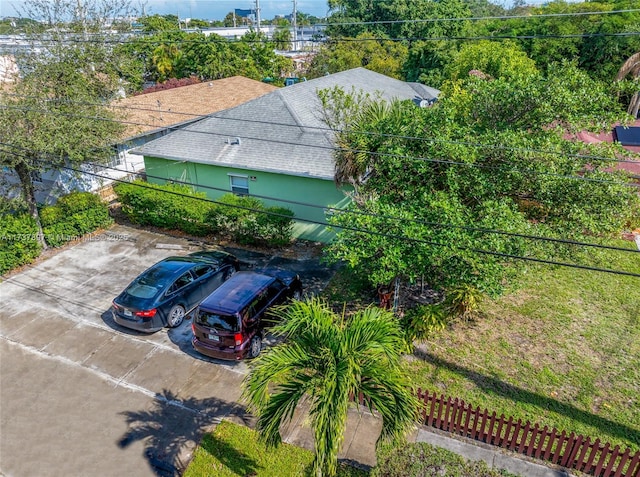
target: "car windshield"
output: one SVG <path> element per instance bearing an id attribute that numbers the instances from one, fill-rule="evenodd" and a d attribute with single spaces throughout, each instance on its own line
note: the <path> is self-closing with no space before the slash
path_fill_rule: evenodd
<path id="1" fill-rule="evenodd" d="M 223 331 L 234 332 L 239 331 L 238 320 L 236 316 L 222 315 L 204 311 L 200 311 L 196 319 L 197 324 Z"/>

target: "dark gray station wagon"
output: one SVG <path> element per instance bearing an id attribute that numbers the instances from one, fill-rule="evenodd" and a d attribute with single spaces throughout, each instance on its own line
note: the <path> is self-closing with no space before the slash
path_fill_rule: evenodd
<path id="1" fill-rule="evenodd" d="M 185 316 L 190 312 L 205 298 L 238 270 L 239 263 L 236 257 L 223 251 L 212 251 L 208 252 L 196 252 L 190 255 L 169 257 L 157 263 L 145 271 L 129 284 L 125 290 L 113 300 L 112 313 L 115 322 L 122 326 L 144 332 L 154 332 L 166 327 L 178 327 L 183 321 Z"/>

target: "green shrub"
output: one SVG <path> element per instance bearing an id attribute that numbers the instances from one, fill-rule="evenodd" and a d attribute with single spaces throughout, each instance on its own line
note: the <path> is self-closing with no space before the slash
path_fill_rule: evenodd
<path id="1" fill-rule="evenodd" d="M 58 247 L 81 236 L 112 224 L 112 220 L 109 214 L 108 206 L 96 195 L 89 192 L 74 192 L 66 196 L 60 197 L 55 205 L 43 207 L 40 211 L 40 217 L 46 242 L 50 247 Z"/>
<path id="2" fill-rule="evenodd" d="M 263 238 L 269 246 L 284 246 L 291 242 L 292 234 L 294 213 L 289 209 L 282 207 L 269 207 L 264 210 L 270 213 L 264 214 L 260 214 L 257 221 L 258 225 L 259 236 Z"/>
<path id="3" fill-rule="evenodd" d="M 460 319 L 465 322 L 473 318 L 479 313 L 480 305 L 484 296 L 481 291 L 472 285 L 468 284 L 462 284 L 446 291 L 445 306 L 446 312 L 451 318 Z"/>
<path id="4" fill-rule="evenodd" d="M 383 448 L 379 450 L 377 458 L 377 465 L 371 473 L 371 477 L 507 477 L 513 475 L 505 471 L 490 468 L 483 461 L 471 462 L 454 453 L 444 449 L 434 447 L 424 442 L 406 444 L 396 448 Z"/>
<path id="5" fill-rule="evenodd" d="M 405 333 L 405 339 L 410 347 L 415 340 L 420 341 L 425 339 L 435 332 L 444 329 L 447 323 L 448 318 L 444 307 L 440 304 L 429 304 L 417 306 L 406 311 L 401 321 L 402 326 Z"/>
<path id="6" fill-rule="evenodd" d="M 3 214 L 0 221 L 0 275 L 8 271 L 15 268 L 32 262 L 41 253 L 41 247 L 37 240 L 37 226 L 35 220 L 27 214 L 16 215 L 8 214 Z"/>
<path id="7" fill-rule="evenodd" d="M 206 219 L 213 205 L 206 200 L 206 193 L 194 193 L 189 187 L 181 185 L 156 185 L 147 183 L 143 181 L 137 181 L 130 183 L 120 183 L 113 187 L 122 205 L 122 211 L 132 222 L 142 225 L 150 225 L 168 229 L 181 230 L 192 235 L 202 236 L 211 233 L 213 229 Z"/>
<path id="8" fill-rule="evenodd" d="M 61 208 L 56 206 L 45 206 L 40 209 L 39 214 L 42 227 L 46 227 L 52 225 L 64 219 L 65 214 Z"/>
<path id="9" fill-rule="evenodd" d="M 246 196 L 238 196 L 234 194 L 226 194 L 219 199 L 208 215 L 207 220 L 213 230 L 227 235 L 240 244 L 253 245 L 283 246 L 291 241 L 294 214 L 291 210 L 281 207 L 265 207 L 259 199 Z"/>
<path id="10" fill-rule="evenodd" d="M 155 185 L 140 181 L 129 183 L 121 183 L 113 187 L 122 205 L 122 211 L 132 222 L 142 225 L 151 225 L 163 228 L 181 230 L 191 235 L 206 235 L 212 233 L 220 233 L 241 244 L 281 246 L 291 241 L 294 213 L 288 209 L 280 207 L 265 208 L 264 204 L 257 198 L 232 194 L 225 194 L 214 202 L 204 200 L 207 194 L 198 192 L 194 193 L 189 187 L 180 185 Z"/>
<path id="11" fill-rule="evenodd" d="M 85 211 L 85 210 L 102 208 L 103 204 L 99 196 L 89 192 L 73 192 L 69 194 L 59 198 L 56 203 L 56 206 L 60 208 L 65 214 L 72 214 Z"/>

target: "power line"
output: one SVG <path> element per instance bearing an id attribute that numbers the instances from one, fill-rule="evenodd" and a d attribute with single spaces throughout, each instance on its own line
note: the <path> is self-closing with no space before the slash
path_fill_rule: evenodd
<path id="1" fill-rule="evenodd" d="M 472 163 L 442 159 L 438 159 L 405 155 L 344 148 L 340 148 L 333 146 L 325 146 L 313 144 L 304 146 L 307 147 L 326 150 L 368 154 L 380 157 L 389 157 L 399 159 L 406 159 L 410 160 L 449 165 L 454 165 L 484 169 L 503 171 L 501 167 L 482 164 Z M 510 168 L 509 172 L 547 176 L 565 180 L 573 180 L 640 188 L 640 184 L 628 182 L 620 182 L 581 176 L 566 175 L 527 169 L 520 169 Z M 78 114 L 57 112 L 53 113 L 32 108 L 13 107 L 9 107 L 2 105 L 1 108 L 8 109 L 12 109 L 64 116 L 76 117 L 99 121 L 117 122 L 121 124 L 144 125 L 139 123 L 124 121 L 120 121 L 109 118 L 79 115 Z M 283 140 L 249 136 L 245 135 L 235 135 L 242 139 L 246 139 L 272 143 L 299 146 L 303 146 L 301 144 Z M 180 127 L 171 126 L 164 129 L 177 131 L 179 130 L 190 133 L 197 134 L 204 134 L 219 137 L 228 137 L 228 135 L 211 131 L 189 130 L 185 130 Z M 500 161 L 506 165 L 510 165 L 505 161 Z M 266 121 L 262 124 L 271 124 Z M 221 118 L 224 119 L 235 119 L 233 118 Z"/>
<path id="2" fill-rule="evenodd" d="M 380 25 L 417 24 L 445 22 L 466 21 L 505 20 L 533 20 L 550 18 L 575 17 L 600 15 L 604 16 L 608 15 L 634 13 L 640 12 L 640 9 L 623 9 L 621 10 L 599 11 L 577 12 L 551 13 L 546 14 L 544 13 L 532 15 L 506 15 L 463 17 L 453 17 L 418 19 L 392 20 L 361 21 L 347 22 L 337 22 L 315 23 L 310 27 L 321 27 L 359 26 Z M 159 33 L 168 33 L 185 32 L 181 29 L 176 29 L 172 30 L 167 30 L 148 32 L 144 32 L 144 35 L 153 35 Z M 30 34 L 29 37 L 47 36 L 46 32 L 38 34 Z M 202 29 L 192 33 L 201 33 L 208 30 Z"/>
<path id="3" fill-rule="evenodd" d="M 624 13 L 635 13 L 640 12 L 640 9 L 628 9 L 624 10 L 615 10 L 603 12 L 592 11 L 588 12 L 576 12 L 529 15 L 513 15 L 491 16 L 469 17 L 455 17 L 405 20 L 388 20 L 372 21 L 350 22 L 331 22 L 316 24 L 322 26 L 350 26 L 373 25 L 413 24 L 455 21 L 471 21 L 494 20 L 505 20 L 520 19 L 527 20 L 543 18 L 566 17 L 573 17 L 597 15 L 604 15 Z"/>
<path id="4" fill-rule="evenodd" d="M 631 272 L 609 269 L 549 260 L 535 258 L 478 249 L 474 248 L 448 244 L 443 244 L 436 242 L 379 232 L 353 227 L 332 224 L 324 222 L 298 218 L 297 220 L 327 227 L 339 228 L 339 229 L 379 236 L 392 239 L 408 241 L 414 243 L 441 247 L 445 246 L 460 250 L 467 250 L 475 253 L 509 259 L 528 261 L 550 265 L 562 266 L 579 269 L 636 277 L 640 278 L 640 274 Z M 269 215 L 287 218 L 289 217 L 285 215 L 246 207 L 236 206 L 235 207 L 257 213 L 266 213 Z M 196 198 L 196 199 L 221 205 L 228 205 L 221 202 L 205 198 Z M 193 197 L 185 194 L 177 193 L 177 195 L 184 197 L 190 198 Z M 97 174 L 89 173 L 98 177 L 107 178 Z M 167 192 L 175 193 L 172 190 Z M 150 189 L 157 190 L 149 187 L 146 188 Z M 77 169 L 76 172 L 82 172 Z M 118 182 L 126 182 L 122 181 L 118 180 Z M 141 185 L 136 183 L 133 185 Z"/>
<path id="5" fill-rule="evenodd" d="M 466 141 L 457 141 L 427 137 L 409 136 L 398 134 L 381 133 L 376 131 L 364 131 L 352 129 L 347 129 L 316 126 L 304 126 L 305 129 L 325 132 L 351 134 L 363 134 L 369 136 L 425 142 L 432 142 L 456 146 L 466 146 L 518 152 L 558 155 L 584 160 L 636 164 L 640 161 L 629 159 L 620 159 L 608 157 L 596 156 L 589 154 L 577 154 L 529 148 L 507 146 L 500 144 L 489 144 Z M 122 106 L 110 104 L 108 108 L 138 111 L 145 111 L 162 114 L 184 116 L 189 116 L 195 120 L 200 119 L 215 118 L 219 120 L 288 127 L 300 129 L 301 125 L 251 119 L 215 116 L 219 111 L 208 114 L 200 114 L 175 111 L 168 109 L 146 108 L 131 106 Z M 46 114 L 78 116 L 70 113 L 51 112 L 46 110 L 31 108 L 23 108 L 14 106 L 0 105 L 4 109 L 15 109 Z M 146 126 L 157 127 L 153 124 L 86 116 L 79 116 L 89 119 L 109 120 L 113 122 L 135 126 Z M 105 106 L 101 104 L 81 101 L 64 100 L 64 104 L 92 106 Z M 176 131 L 183 130 L 182 126 L 171 125 L 161 128 Z M 21 95 L 9 92 L 8 96 L 20 98 L 35 98 L 35 96 Z M 215 135 L 215 133 L 207 131 L 190 131 L 189 132 Z M 256 138 L 244 137 L 247 139 L 258 139 Z M 263 141 L 270 142 L 269 138 Z"/>
<path id="6" fill-rule="evenodd" d="M 449 140 L 425 137 L 410 136 L 359 130 L 313 126 L 304 126 L 305 129 L 336 133 L 346 133 L 361 134 L 378 137 L 437 143 L 503 150 L 517 152 L 559 155 L 579 159 L 638 164 L 640 160 L 622 159 L 583 154 L 577 154 L 539 149 L 506 146 L 499 144 L 491 144 Z M 143 111 L 171 115 L 188 116 L 194 119 L 205 119 L 213 117 L 220 120 L 273 125 L 300 129 L 301 125 L 251 119 L 215 116 L 219 111 L 208 114 L 200 114 L 153 108 L 147 108 L 131 106 L 122 106 L 111 104 L 107 108 L 137 111 Z M 72 104 L 92 106 L 105 106 L 105 104 L 66 100 L 64 104 Z M 119 120 L 111 120 L 123 124 L 141 126 L 158 127 L 152 124 Z M 8 96 L 23 98 L 38 98 L 32 96 L 9 93 Z M 29 108 L 24 110 L 53 114 L 59 113 Z M 182 130 L 181 126 L 165 126 L 164 129 Z M 18 109 L 18 108 L 0 104 L 0 108 L 11 109 Z M 189 131 L 207 134 L 211 133 L 206 131 Z"/>
<path id="7" fill-rule="evenodd" d="M 380 38 L 375 37 L 365 38 L 339 37 L 331 37 L 329 41 L 334 42 L 348 42 L 353 43 L 375 41 L 405 42 L 432 41 L 468 41 L 491 40 L 527 40 L 550 39 L 595 38 L 618 37 L 629 37 L 640 36 L 640 32 L 597 33 L 553 34 L 509 35 L 452 36 L 408 37 Z M 41 44 L 52 44 L 67 43 L 71 44 L 96 43 L 116 45 L 117 44 L 127 44 L 129 41 L 104 39 L 100 40 L 83 39 L 79 38 L 75 39 L 68 38 L 59 40 L 37 40 Z M 264 39 L 232 39 L 207 37 L 203 36 L 209 43 L 224 43 L 271 44 L 274 40 Z M 185 39 L 161 39 L 147 40 L 137 39 L 136 41 L 153 45 L 166 43 L 177 44 L 202 43 L 202 39 Z M 312 38 L 304 41 L 314 44 L 323 44 L 328 40 Z"/>
<path id="8" fill-rule="evenodd" d="M 640 250 L 626 248 L 585 242 L 580 242 L 571 240 L 509 232 L 493 229 L 482 228 L 413 219 L 409 219 L 352 210 L 347 210 L 335 207 L 325 206 L 297 201 L 254 194 L 248 194 L 249 196 L 261 199 L 321 209 L 332 212 L 366 216 L 383 219 L 387 219 L 424 225 L 435 227 L 452 228 L 507 236 L 569 245 L 589 247 L 612 250 L 635 253 L 640 253 Z M 170 182 L 195 188 L 206 189 L 223 192 L 231 192 L 226 189 L 174 179 L 171 179 Z M 161 180 L 168 180 L 164 177 L 151 175 L 146 172 L 134 172 L 132 173 L 137 176 L 143 175 L 149 178 Z M 102 167 L 112 170 L 121 170 L 116 168 L 93 163 L 85 163 L 95 167 Z"/>
<path id="9" fill-rule="evenodd" d="M 640 253 L 640 250 L 564 239 L 523 234 L 479 227 L 466 226 L 388 216 L 360 211 L 346 210 L 335 207 L 331 207 L 253 194 L 249 196 L 261 199 L 319 208 L 333 212 L 372 217 L 380 219 L 387 219 L 435 227 L 451 228 L 502 235 L 513 237 L 557 243 L 568 245 L 588 247 L 625 252 Z M 189 198 L 207 201 L 221 205 L 226 205 L 254 212 L 262 212 L 280 217 L 287 217 L 286 215 L 264 211 L 247 207 L 232 205 L 206 198 L 196 197 L 174 191 L 159 190 Z M 61 168 L 110 180 L 117 182 L 131 184 L 129 181 L 109 177 L 63 165 Z M 172 183 L 194 187 L 225 192 L 231 192 L 225 189 L 178 180 L 172 179 Z M 339 226 L 327 223 L 308 219 L 297 218 L 295 220 L 332 227 L 346 228 L 350 230 L 367 232 L 366 230 Z M 115 170 L 119 169 L 88 162 L 89 165 Z M 480 251 L 466 247 L 462 247 L 476 252 L 494 254 L 499 252 Z M 163 177 L 151 176 L 145 173 L 146 176 L 154 179 L 167 180 Z M 132 184 L 157 191 L 158 189 L 140 184 Z M 25 155 L 9 151 L 4 151 L 14 155 L 25 157 Z M 139 172 L 133 172 L 134 175 L 143 175 Z M 527 257 L 509 256 L 524 259 Z M 47 161 L 35 159 L 41 163 Z M 426 241 L 433 245 L 438 243 Z"/>

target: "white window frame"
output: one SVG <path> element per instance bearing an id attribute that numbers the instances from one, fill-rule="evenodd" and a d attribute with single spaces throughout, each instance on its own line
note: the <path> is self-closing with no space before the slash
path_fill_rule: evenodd
<path id="1" fill-rule="evenodd" d="M 233 174 L 228 174 L 230 181 L 230 188 L 233 193 L 239 195 L 249 195 L 249 176 L 245 175 Z M 234 184 L 234 179 L 240 179 L 246 181 L 246 187 L 241 186 L 237 184 Z"/>

